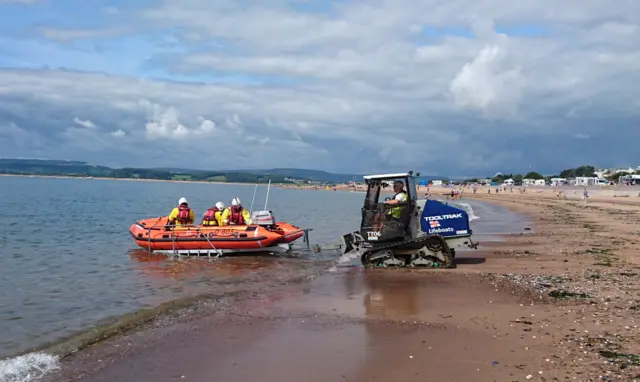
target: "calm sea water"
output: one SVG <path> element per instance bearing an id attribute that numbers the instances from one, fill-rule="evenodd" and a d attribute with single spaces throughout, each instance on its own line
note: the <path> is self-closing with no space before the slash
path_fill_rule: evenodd
<path id="1" fill-rule="evenodd" d="M 335 258 L 337 254 L 330 251 L 314 254 L 304 249 L 301 239 L 296 251 L 290 257 L 242 257 L 214 259 L 176 259 L 150 254 L 137 248 L 128 232 L 129 225 L 142 218 L 166 215 L 182 196 L 187 197 L 198 218 L 209 207 L 219 200 L 229 204 L 232 197 L 240 197 L 246 207 L 250 206 L 255 186 L 182 183 L 11 177 L 0 177 L 0 204 L 3 220 L 0 234 L 0 358 L 91 327 L 103 319 L 158 305 L 176 298 L 214 291 L 233 281 L 234 285 L 283 280 L 312 271 L 329 258 Z M 336 244 L 342 234 L 356 229 L 359 224 L 363 193 L 307 191 L 271 188 L 268 207 L 274 211 L 278 220 L 285 220 L 304 228 L 313 228 L 310 242 L 325 245 Z M 473 223 L 475 232 L 496 233 L 508 226 L 512 227 L 522 219 L 502 208 L 476 202 L 462 200 L 472 205 L 480 219 Z M 266 186 L 258 188 L 254 210 L 264 207 Z M 507 224 L 492 223 L 498 217 Z"/>

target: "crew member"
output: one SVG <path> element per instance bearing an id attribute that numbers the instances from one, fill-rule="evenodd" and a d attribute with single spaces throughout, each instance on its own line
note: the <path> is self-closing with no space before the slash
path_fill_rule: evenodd
<path id="1" fill-rule="evenodd" d="M 201 224 L 204 226 L 222 226 L 222 215 L 225 208 L 224 203 L 218 201 L 214 206 L 207 210 L 203 216 Z"/>
<path id="2" fill-rule="evenodd" d="M 392 200 L 385 201 L 385 204 L 390 205 L 395 205 L 395 207 L 390 208 L 387 213 L 392 217 L 396 219 L 400 219 L 404 210 L 405 205 L 398 205 L 408 202 L 408 197 L 406 192 L 404 189 L 404 183 L 398 180 L 394 182 L 393 188 L 395 193 L 396 193 Z"/>
<path id="3" fill-rule="evenodd" d="M 195 215 L 193 211 L 189 208 L 187 198 L 181 197 L 178 203 L 178 207 L 173 208 L 168 218 L 168 225 L 173 225 L 182 227 L 186 227 L 192 224 L 195 220 Z"/>
<path id="4" fill-rule="evenodd" d="M 226 209 L 222 215 L 222 220 L 224 225 L 248 225 L 252 224 L 252 221 L 249 212 L 242 207 L 241 202 L 239 198 L 236 197 L 232 199 L 230 207 Z"/>

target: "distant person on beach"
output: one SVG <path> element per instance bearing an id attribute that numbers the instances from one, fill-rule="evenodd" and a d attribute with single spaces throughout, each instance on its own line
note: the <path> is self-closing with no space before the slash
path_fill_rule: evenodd
<path id="1" fill-rule="evenodd" d="M 178 207 L 173 208 L 168 218 L 168 225 L 173 226 L 187 227 L 192 224 L 195 220 L 195 215 L 193 211 L 189 208 L 187 199 L 183 197 L 179 198 Z"/>
<path id="2" fill-rule="evenodd" d="M 583 198 L 585 205 L 587 202 L 587 200 L 589 196 L 588 195 L 588 191 L 586 187 L 585 186 L 583 193 Z"/>
<path id="3" fill-rule="evenodd" d="M 203 216 L 201 224 L 204 226 L 222 226 L 223 222 L 222 215 L 225 209 L 224 202 L 217 202 L 214 206 L 207 210 Z"/>
<path id="4" fill-rule="evenodd" d="M 239 198 L 235 197 L 231 201 L 231 206 L 224 211 L 222 215 L 222 220 L 224 225 L 248 225 L 252 224 L 252 220 L 248 211 L 244 209 Z"/>

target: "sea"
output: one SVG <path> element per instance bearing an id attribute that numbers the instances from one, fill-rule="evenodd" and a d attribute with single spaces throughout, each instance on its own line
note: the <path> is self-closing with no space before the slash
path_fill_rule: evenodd
<path id="1" fill-rule="evenodd" d="M 3 226 L 0 233 L 0 381 L 25 382 L 35 380 L 44 373 L 60 366 L 57 357 L 42 351 L 47 345 L 62 341 L 128 314 L 184 298 L 268 287 L 292 279 L 309 276 L 337 266 L 360 267 L 356 259 L 342 260 L 336 247 L 342 234 L 356 230 L 360 222 L 363 192 L 307 190 L 249 185 L 86 179 L 0 176 L 0 206 Z M 245 256 L 214 258 L 183 258 L 152 254 L 136 246 L 128 231 L 131 224 L 143 218 L 167 215 L 181 197 L 186 197 L 198 217 L 219 200 L 228 205 L 233 197 L 239 197 L 245 207 L 255 210 L 268 209 L 273 211 L 277 220 L 290 222 L 302 228 L 310 228 L 310 248 L 300 239 L 289 255 Z M 458 201 L 471 217 L 476 241 L 500 240 L 498 234 L 522 232 L 529 223 L 522 217 L 502 207 L 473 200 Z"/>

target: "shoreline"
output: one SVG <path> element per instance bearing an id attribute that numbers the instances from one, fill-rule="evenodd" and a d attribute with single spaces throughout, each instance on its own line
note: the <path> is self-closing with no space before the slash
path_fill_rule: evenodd
<path id="1" fill-rule="evenodd" d="M 531 195 L 465 195 L 459 202 L 471 199 L 498 204 L 529 217 L 534 228 L 532 233 L 503 235 L 504 241 L 481 244 L 478 251 L 461 251 L 457 257 L 459 268 L 452 270 L 413 271 L 340 269 L 335 273 L 321 271 L 318 276 L 268 291 L 251 292 L 225 302 L 208 300 L 158 316 L 131 330 L 90 346 L 63 359 L 63 369 L 44 380 L 69 381 L 86 375 L 91 380 L 106 381 L 121 377 L 144 381 L 169 380 L 168 375 L 183 375 L 190 380 L 211 381 L 210 364 L 201 356 L 210 351 L 209 357 L 231 357 L 240 365 L 242 358 L 233 358 L 233 354 L 251 354 L 255 373 L 273 371 L 273 360 L 250 353 L 253 346 L 269 344 L 275 349 L 289 349 L 281 341 L 318 341 L 319 351 L 311 353 L 321 357 L 329 345 L 292 322 L 302 320 L 336 341 L 337 348 L 350 347 L 343 341 L 356 340 L 355 327 L 381 332 L 391 324 L 393 336 L 368 334 L 379 343 L 367 352 L 368 361 L 343 353 L 354 365 L 344 366 L 339 359 L 328 357 L 326 367 L 335 367 L 356 381 L 377 378 L 413 380 L 414 374 L 400 370 L 395 374 L 371 360 L 400 353 L 407 357 L 393 361 L 417 373 L 428 371 L 441 378 L 451 378 L 451 374 L 438 374 L 447 370 L 447 360 L 425 359 L 424 341 L 443 352 L 460 353 L 464 342 L 467 360 L 458 365 L 461 378 L 509 378 L 523 381 L 531 378 L 597 378 L 601 375 L 629 380 L 640 373 L 632 355 L 639 353 L 640 336 L 634 316 L 640 301 L 630 297 L 637 286 L 638 261 L 632 241 L 640 232 L 634 213 L 640 210 L 639 204 L 595 199 L 586 204 Z M 364 303 L 373 304 L 378 313 L 357 313 L 359 296 L 336 284 L 352 279 L 370 286 L 359 288 L 370 291 Z M 241 380 L 242 370 L 219 363 L 222 380 Z M 205 338 L 223 337 L 233 350 L 213 348 L 193 335 Z M 441 292 L 417 303 L 406 298 L 434 288 Z M 190 360 L 188 369 L 166 364 L 168 353 L 175 359 Z M 494 354 L 496 365 L 483 357 L 487 346 L 497 352 L 501 346 L 510 352 Z M 346 330 L 345 338 L 333 335 L 335 326 Z M 440 328 L 447 333 L 442 343 L 428 338 L 440 336 Z M 240 333 L 229 327 L 228 319 L 236 320 Z M 305 364 L 305 358 L 298 352 L 293 361 Z M 291 367 L 294 376 L 307 371 Z M 185 347 L 182 336 L 195 342 Z M 413 335 L 420 336 L 422 343 L 414 344 Z M 144 344 L 150 340 L 154 345 L 152 350 Z M 449 285 L 450 291 L 437 285 Z M 494 349 L 491 342 L 502 344 Z"/>
<path id="2" fill-rule="evenodd" d="M 10 174 L 0 174 L 0 176 L 7 177 L 39 178 L 48 179 L 46 178 L 59 179 L 70 179 L 93 180 L 102 180 L 125 181 L 148 182 L 184 183 L 205 184 L 236 185 L 248 185 L 255 186 L 256 183 L 223 182 L 203 181 L 172 180 L 154 179 L 115 178 L 109 177 L 79 177 L 59 175 L 32 175 Z M 269 183 L 257 183 L 261 186 L 265 186 Z M 280 184 L 272 183 L 272 185 L 278 185 Z"/>
<path id="3" fill-rule="evenodd" d="M 251 186 L 268 186 L 268 183 L 229 182 L 213 181 L 183 180 L 170 180 L 156 179 L 134 178 L 93 177 L 88 177 L 57 175 L 35 175 L 13 174 L 0 174 L 0 177 L 42 178 L 43 179 L 69 179 L 92 180 L 103 180 L 122 181 L 145 182 L 175 183 L 196 184 L 228 185 Z M 361 192 L 362 190 L 353 187 L 341 185 L 325 187 L 324 186 L 306 185 L 300 186 L 287 183 L 275 183 L 271 182 L 271 187 L 292 189 L 319 191 L 346 191 Z"/>

